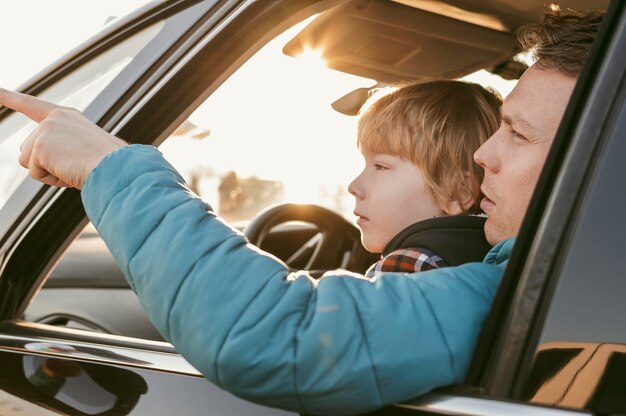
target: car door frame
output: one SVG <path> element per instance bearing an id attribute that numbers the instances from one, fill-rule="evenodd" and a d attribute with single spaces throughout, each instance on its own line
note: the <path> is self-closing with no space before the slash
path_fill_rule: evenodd
<path id="1" fill-rule="evenodd" d="M 592 146 L 601 144 L 602 128 L 609 115 L 606 111 L 598 114 L 590 110 L 592 100 L 582 103 L 584 97 L 597 100 L 599 96 L 614 97 L 606 79 L 596 85 L 592 80 L 601 76 L 623 76 L 623 68 L 616 72 L 609 65 L 618 58 L 612 42 L 600 46 L 593 65 L 588 65 L 577 86 L 573 102 L 569 107 L 530 206 L 531 215 L 526 217 L 522 230 L 527 235 L 518 240 L 505 277 L 518 284 L 506 292 L 511 304 L 505 318 L 496 325 L 499 332 L 491 360 L 484 364 L 487 370 L 481 378 L 485 392 L 498 397 L 514 397 L 519 385 L 515 378 L 529 358 L 533 324 L 540 317 L 539 298 L 545 303 L 558 257 L 567 248 L 568 228 L 562 220 L 564 214 L 573 222 L 578 208 L 576 202 L 577 193 L 585 183 L 585 175 L 572 173 L 574 165 L 582 160 L 589 166 L 594 160 L 594 151 L 585 156 L 580 154 L 589 144 L 583 143 L 584 134 L 593 134 Z M 285 23 L 284 18 L 271 4 L 252 3 L 243 7 L 240 1 L 219 1 L 222 12 L 220 19 L 205 21 L 206 29 L 194 32 L 205 44 L 189 37 L 190 50 L 163 61 L 163 65 L 134 89 L 128 90 L 116 105 L 111 105 L 99 123 L 105 128 L 123 137 L 136 137 L 140 143 L 159 144 L 191 113 L 196 103 L 203 101 L 241 62 L 242 57 L 247 56 Z M 10 265 L 23 265 L 33 259 L 27 255 L 39 247 L 47 253 L 39 269 L 26 269 L 40 276 L 46 275 L 54 261 L 86 221 L 79 194 L 76 190 L 60 190 L 48 187 L 34 199 L 41 206 L 31 218 L 21 218 L 19 226 L 12 227 L 18 236 L 10 246 L 3 245 L 11 238 L 4 238 L 0 249 L 4 256 L 0 277 Z M 491 400 L 447 393 L 429 395 L 405 406 L 430 414 L 444 414 L 449 407 L 442 406 L 453 398 L 466 398 L 488 404 Z M 294 21 L 338 2 L 316 1 L 298 2 L 294 0 L 284 3 L 292 9 Z M 14 319 L 21 305 L 3 306 L 11 303 L 5 298 L 0 306 L 0 319 Z M 612 5 L 616 23 L 606 24 L 604 30 L 612 32 L 623 25 L 623 7 L 615 6 L 615 0 Z M 244 26 L 253 26 L 255 21 L 260 23 L 265 37 L 259 38 L 256 32 Z M 536 300 L 529 307 L 526 296 L 530 293 L 535 294 Z M 50 247 L 40 247 L 36 241 L 51 241 Z M 570 136 L 573 142 L 566 153 L 565 148 Z M 507 362 L 516 364 L 513 368 L 500 365 Z M 557 192 L 549 194 L 555 183 Z M 14 250 L 18 241 L 22 251 Z M 22 292 L 22 300 L 31 292 Z M 534 318 L 526 321 L 529 311 Z M 87 342 L 91 337 L 81 335 Z M 26 92 L 37 92 L 35 87 Z M 545 215 L 538 214 L 545 208 Z"/>

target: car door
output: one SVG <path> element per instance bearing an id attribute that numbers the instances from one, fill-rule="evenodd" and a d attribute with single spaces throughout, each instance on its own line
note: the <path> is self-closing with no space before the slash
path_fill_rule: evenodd
<path id="1" fill-rule="evenodd" d="M 21 322 L 20 317 L 30 299 L 63 251 L 86 223 L 78 192 L 39 186 L 26 179 L 1 209 L 0 218 L 1 299 L 0 304 L 0 351 L 2 362 L 10 363 L 1 384 L 10 403 L 18 403 L 26 408 L 33 403 L 41 403 L 51 412 L 76 414 L 94 412 L 104 413 L 169 414 L 181 408 L 192 414 L 216 409 L 217 414 L 259 414 L 276 411 L 253 406 L 218 390 L 203 379 L 167 344 Z M 134 33 L 131 29 L 156 20 L 185 16 L 175 27 L 183 29 L 171 36 L 167 47 L 159 50 L 141 49 L 141 56 L 147 59 L 127 78 L 116 76 L 85 110 L 86 114 L 107 129 L 122 137 L 132 137 L 136 142 L 159 144 L 192 112 L 195 105 L 213 92 L 225 78 L 262 43 L 282 28 L 335 3 L 326 1 L 262 2 L 210 1 L 198 2 L 161 2 L 118 27 L 120 40 Z M 507 318 L 497 319 L 487 347 L 490 352 L 485 360 L 477 359 L 480 374 L 474 382 L 384 410 L 383 414 L 505 414 L 516 412 L 532 414 L 565 414 L 569 411 L 528 404 L 510 386 L 523 391 L 516 383 L 522 357 L 528 357 L 528 350 L 510 352 L 509 348 L 531 340 L 538 321 L 518 311 L 528 293 L 537 293 L 537 286 L 525 287 L 526 276 L 543 276 L 542 282 L 554 281 L 559 277 L 550 270 L 542 275 L 529 271 L 538 248 L 554 240 L 570 241 L 564 227 L 548 227 L 549 215 L 542 217 L 541 213 L 558 195 L 557 179 L 568 178 L 571 173 L 563 159 L 565 154 L 571 155 L 565 138 L 575 130 L 574 114 L 578 115 L 583 101 L 591 97 L 593 81 L 599 74 L 588 70 L 588 83 L 578 88 L 578 110 L 570 110 L 570 122 L 561 133 L 561 147 L 554 151 L 532 207 L 534 215 L 529 216 L 507 273 L 511 286 L 507 286 L 497 312 Z M 60 66 L 55 73 L 27 90 L 45 97 L 45 90 L 63 79 Z M 581 129 L 593 122 L 602 125 L 612 118 L 605 113 L 581 119 Z M 99 403 L 83 403 L 80 399 L 92 394 L 73 385 L 99 392 Z M 614 26 L 608 26 L 605 50 L 609 48 L 611 36 L 621 37 Z M 582 204 L 575 193 L 565 206 L 570 208 Z M 75 65 L 85 62 L 97 49 L 89 49 Z M 613 7 L 614 22 L 621 22 L 621 8 Z M 573 189 L 582 191 L 584 180 L 578 175 Z M 550 229 L 549 237 L 539 233 L 543 226 Z M 605 66 L 615 65 L 608 53 Z M 592 151 L 588 164 L 598 155 Z M 522 324 L 511 325 L 516 317 Z M 120 389 L 118 384 L 125 384 L 129 389 Z M 624 67 L 617 66 L 620 77 Z M 600 137 L 591 143 L 602 143 Z"/>

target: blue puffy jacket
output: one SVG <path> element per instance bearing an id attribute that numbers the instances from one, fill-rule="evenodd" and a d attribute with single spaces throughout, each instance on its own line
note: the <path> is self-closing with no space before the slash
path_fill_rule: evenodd
<path id="1" fill-rule="evenodd" d="M 117 150 L 106 157 L 90 175 L 81 194 L 88 215 L 114 255 L 156 327 L 186 359 L 214 383 L 237 395 L 263 404 L 306 413 L 341 414 L 363 412 L 417 396 L 437 387 L 463 381 L 482 323 L 490 306 L 514 241 L 509 240 L 494 247 L 483 262 L 413 274 L 385 274 L 373 281 L 345 271 L 332 272 L 316 282 L 304 272 L 291 275 L 283 262 L 249 244 L 244 236 L 217 217 L 208 205 L 188 190 L 183 179 L 154 147 L 135 145 Z"/>

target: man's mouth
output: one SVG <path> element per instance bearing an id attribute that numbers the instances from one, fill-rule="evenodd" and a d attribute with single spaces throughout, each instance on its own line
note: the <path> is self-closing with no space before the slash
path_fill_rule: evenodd
<path id="1" fill-rule="evenodd" d="M 491 199 L 486 196 L 481 200 L 480 204 L 480 208 L 486 213 L 490 210 L 494 208 L 495 208 L 496 204 Z"/>

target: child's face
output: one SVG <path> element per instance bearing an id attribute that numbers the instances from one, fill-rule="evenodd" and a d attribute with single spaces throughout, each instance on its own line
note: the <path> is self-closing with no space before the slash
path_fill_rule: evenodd
<path id="1" fill-rule="evenodd" d="M 420 170 L 411 162 L 392 155 L 374 153 L 367 151 L 362 151 L 365 161 L 365 166 L 362 172 L 353 180 L 348 189 L 356 198 L 354 214 L 358 217 L 357 223 L 360 228 L 362 243 L 369 252 L 381 252 L 390 240 L 406 227 L 416 222 L 437 216 L 445 215 L 444 211 L 437 205 L 431 192 L 426 186 Z"/>

